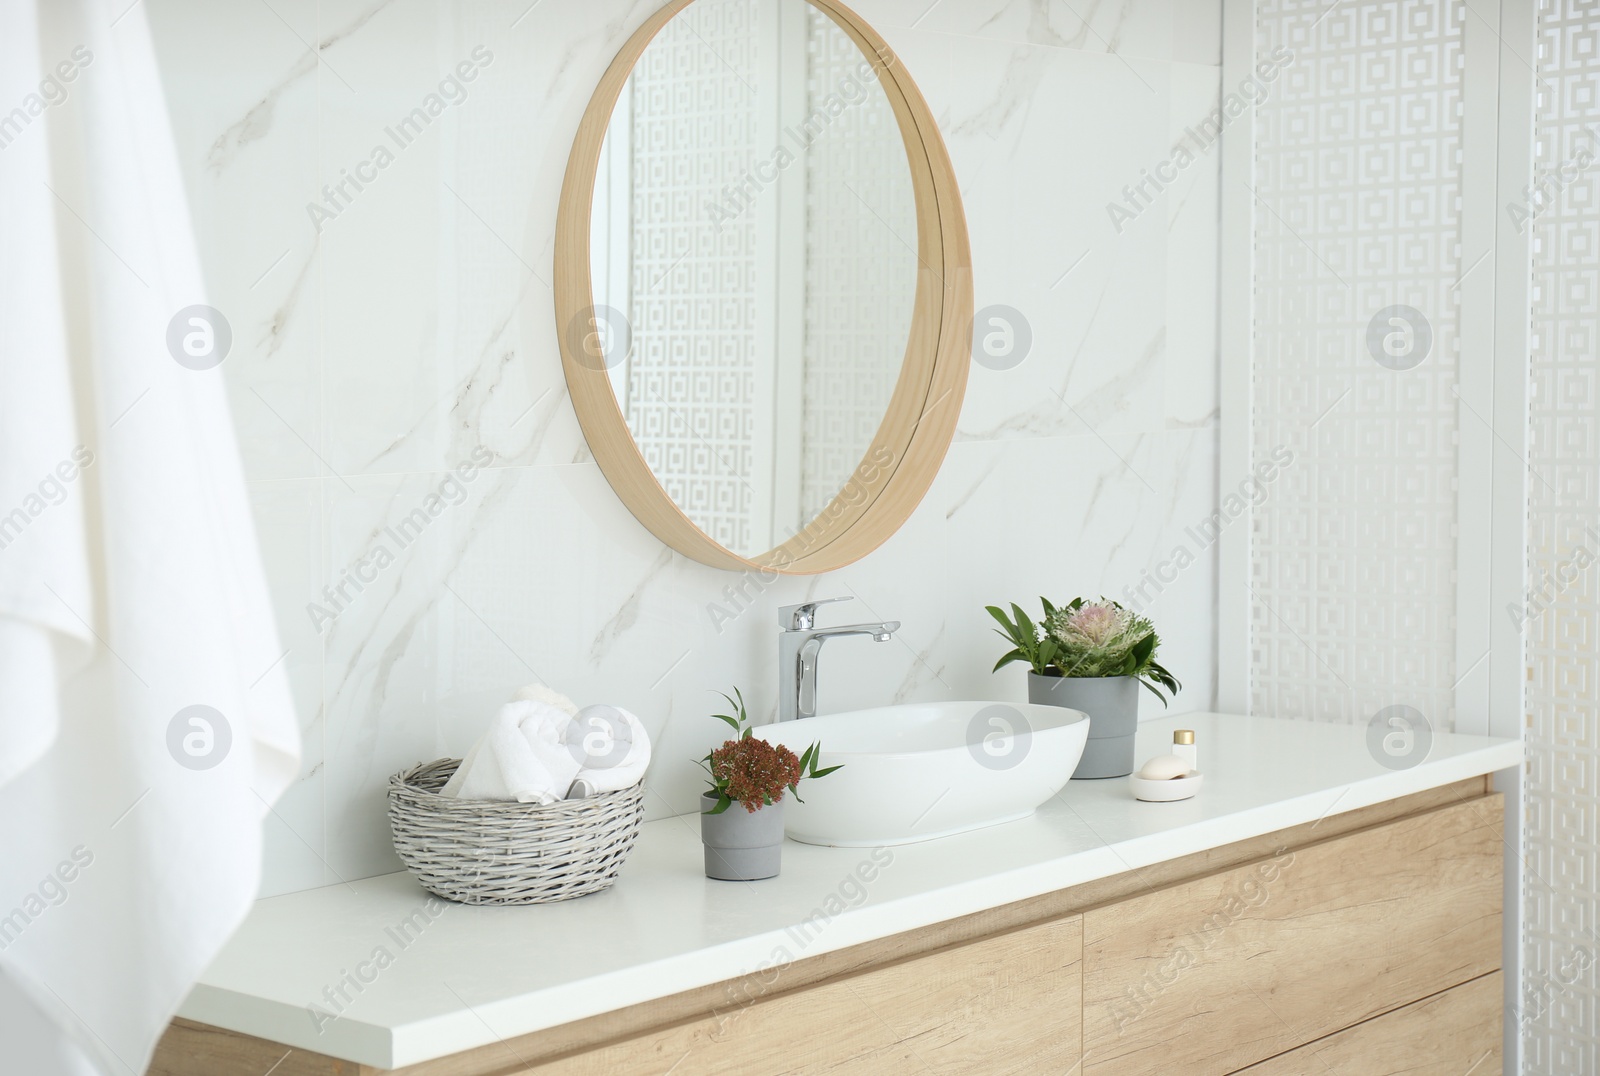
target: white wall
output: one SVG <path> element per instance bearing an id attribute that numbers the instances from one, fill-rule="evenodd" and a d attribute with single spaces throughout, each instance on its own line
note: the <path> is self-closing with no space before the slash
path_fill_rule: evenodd
<path id="1" fill-rule="evenodd" d="M 657 739 L 649 809 L 657 816 L 689 810 L 697 781 L 691 762 L 717 735 L 710 692 L 740 684 L 765 714 L 774 710 L 775 605 L 807 596 L 856 595 L 837 615 L 901 619 L 894 642 L 835 641 L 822 657 L 821 709 L 928 698 L 1023 698 L 1021 670 L 989 675 L 999 642 L 989 634 L 984 603 L 1103 592 L 1115 597 L 1184 548 L 1196 561 L 1145 592 L 1164 637 L 1164 660 L 1187 684 L 1179 709 L 1208 708 L 1214 697 L 1214 550 L 1190 535 L 1216 509 L 1216 159 L 1211 151 L 1118 234 L 1106 210 L 1216 104 L 1220 18 L 1215 4 L 1184 0 L 1076 6 L 1093 17 L 1083 26 L 1067 6 L 985 0 L 864 0 L 856 5 L 898 51 L 938 117 L 962 184 L 976 264 L 976 304 L 1014 306 L 1032 325 L 1033 353 L 1011 371 L 974 367 L 956 442 L 928 498 L 900 533 L 873 556 L 829 577 L 788 579 L 737 602 L 751 608 L 717 629 L 708 610 L 742 581 L 670 553 L 626 513 L 589 457 L 562 385 L 549 287 L 556 202 L 571 138 L 593 85 L 621 42 L 655 5 L 614 0 L 468 3 L 149 0 L 215 304 L 233 323 L 234 353 L 224 362 L 305 732 L 304 774 L 269 822 L 268 893 L 396 869 L 383 813 L 386 776 L 418 760 L 462 752 L 509 691 L 538 677 L 583 702 L 611 700 L 639 712 Z M 388 139 L 386 133 L 479 44 L 494 53 L 469 90 L 318 233 L 305 206 Z M 493 455 L 461 506 L 447 509 L 405 550 L 384 534 L 481 446 Z M 314 629 L 306 605 L 379 542 L 400 555 L 323 632 Z"/>

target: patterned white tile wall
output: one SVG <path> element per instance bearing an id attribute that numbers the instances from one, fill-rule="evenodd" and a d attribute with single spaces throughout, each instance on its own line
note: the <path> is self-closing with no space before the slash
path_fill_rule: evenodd
<path id="1" fill-rule="evenodd" d="M 1286 448 L 1294 458 L 1263 492 L 1253 520 L 1252 609 L 1252 707 L 1256 713 L 1363 724 L 1385 706 L 1412 705 L 1437 729 L 1453 728 L 1457 377 L 1462 113 L 1462 32 L 1466 11 L 1460 0 L 1353 0 L 1336 6 L 1312 0 L 1262 0 L 1258 7 L 1257 56 L 1288 56 L 1257 114 L 1256 285 L 1253 451 L 1258 461 Z M 1400 305 L 1421 313 L 1419 326 L 1390 322 L 1385 310 Z"/>
<path id="2" fill-rule="evenodd" d="M 1525 783 L 1524 969 L 1521 1024 L 1527 1073 L 1575 1074 L 1600 1072 L 1600 761 L 1600 583 L 1592 563 L 1600 559 L 1600 396 L 1597 392 L 1600 294 L 1600 5 L 1569 0 L 1542 0 L 1539 6 L 1535 182 L 1529 192 L 1511 192 L 1505 209 L 1532 230 L 1533 255 L 1528 572 L 1530 589 L 1525 606 L 1510 612 L 1524 622 L 1530 671 L 1527 687 L 1528 768 Z"/>
<path id="3" fill-rule="evenodd" d="M 801 471 L 801 520 L 808 521 L 827 507 L 865 457 L 880 424 L 903 363 L 917 277 L 917 227 L 909 169 L 897 136 L 897 121 L 886 96 L 874 88 L 821 131 L 806 153 L 806 284 Z M 813 8 L 808 14 L 808 112 L 826 112 L 828 95 L 836 95 L 862 61 L 858 47 L 827 15 Z"/>
<path id="4" fill-rule="evenodd" d="M 737 187 L 750 170 L 758 123 L 749 99 L 759 70 L 774 68 L 774 57 L 761 55 L 761 17 L 768 7 L 753 0 L 719 0 L 690 6 L 662 29 L 636 65 L 630 84 L 633 101 L 632 177 L 633 219 L 631 309 L 635 350 L 629 362 L 628 421 L 647 463 L 694 522 L 724 546 L 741 551 L 752 548 L 752 476 L 758 423 L 766 424 L 755 403 L 757 228 L 754 215 L 746 212 L 707 229 L 707 205 L 723 187 Z"/>

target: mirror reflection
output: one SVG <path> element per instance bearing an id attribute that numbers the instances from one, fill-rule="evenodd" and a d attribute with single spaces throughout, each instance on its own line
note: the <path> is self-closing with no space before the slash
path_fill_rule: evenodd
<path id="1" fill-rule="evenodd" d="M 599 345 L 619 405 L 641 453 L 677 507 L 714 540 L 741 556 L 756 557 L 789 539 L 826 508 L 868 456 L 901 372 L 913 310 L 918 266 L 915 202 L 905 144 L 873 63 L 826 13 L 802 0 L 695 0 L 670 20 L 644 51 L 614 109 L 602 149 L 591 215 L 591 272 Z"/>

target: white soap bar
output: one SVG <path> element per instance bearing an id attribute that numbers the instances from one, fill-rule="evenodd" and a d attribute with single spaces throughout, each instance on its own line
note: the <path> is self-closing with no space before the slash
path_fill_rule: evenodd
<path id="1" fill-rule="evenodd" d="M 1170 754 L 1153 757 L 1139 769 L 1138 777 L 1147 780 L 1168 780 L 1186 777 L 1191 771 L 1186 761 L 1175 755 Z"/>

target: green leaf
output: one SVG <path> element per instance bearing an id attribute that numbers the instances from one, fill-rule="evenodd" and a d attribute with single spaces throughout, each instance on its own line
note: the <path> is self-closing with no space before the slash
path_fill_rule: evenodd
<path id="1" fill-rule="evenodd" d="M 1019 627 L 1008 618 L 1001 609 L 995 606 L 987 606 L 986 611 L 1001 625 L 1001 629 L 997 629 L 1001 635 L 1016 644 L 1021 642 L 1021 635 Z"/>
<path id="2" fill-rule="evenodd" d="M 1139 682 L 1148 690 L 1152 692 L 1161 701 L 1164 708 L 1168 706 L 1168 701 L 1165 695 L 1156 687 L 1146 680 L 1141 679 Z"/>
<path id="3" fill-rule="evenodd" d="M 808 775 L 813 778 L 819 778 L 824 777 L 842 768 L 844 764 L 836 764 L 836 765 L 817 770 Z"/>
<path id="4" fill-rule="evenodd" d="M 732 716 L 724 714 L 714 714 L 713 717 L 727 723 L 737 732 L 740 730 L 740 723 Z"/>
<path id="5" fill-rule="evenodd" d="M 997 671 L 1004 666 L 1016 661 L 1027 661 L 1026 656 L 1018 649 L 1014 649 L 1001 656 L 996 663 L 991 671 Z"/>
<path id="6" fill-rule="evenodd" d="M 710 815 L 716 815 L 725 812 L 734 801 L 724 793 L 719 795 L 717 803 L 708 811 L 703 813 Z"/>
<path id="7" fill-rule="evenodd" d="M 1151 672 L 1159 676 L 1166 685 L 1175 693 L 1181 689 L 1181 683 L 1168 669 L 1153 661 L 1149 664 Z"/>
<path id="8" fill-rule="evenodd" d="M 1041 596 L 1040 601 L 1047 617 L 1054 615 L 1057 609 L 1048 599 Z"/>
<path id="9" fill-rule="evenodd" d="M 1020 630 L 1030 642 L 1036 642 L 1038 638 L 1038 632 L 1033 622 L 1019 605 L 1013 603 L 1012 605 L 1017 625 Z"/>

